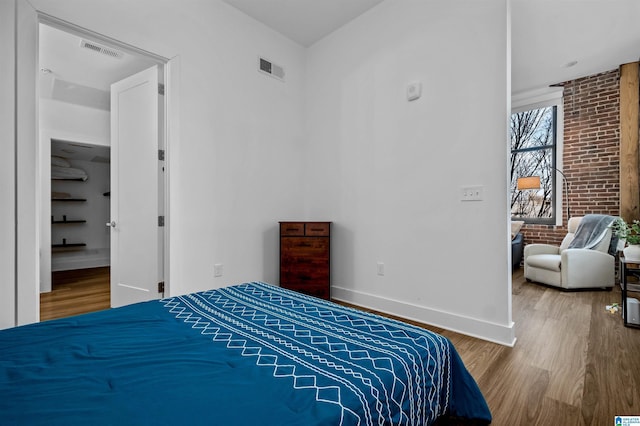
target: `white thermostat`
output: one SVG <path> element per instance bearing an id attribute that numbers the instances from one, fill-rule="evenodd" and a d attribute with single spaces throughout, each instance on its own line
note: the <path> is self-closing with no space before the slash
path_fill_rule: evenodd
<path id="1" fill-rule="evenodd" d="M 420 98 L 421 96 L 422 89 L 422 85 L 420 81 L 416 81 L 414 82 L 410 82 L 407 86 L 407 100 L 410 101 L 416 100 Z"/>

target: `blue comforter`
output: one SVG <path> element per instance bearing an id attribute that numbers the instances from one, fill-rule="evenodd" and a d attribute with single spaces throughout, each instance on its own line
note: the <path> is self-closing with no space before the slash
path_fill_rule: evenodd
<path id="1" fill-rule="evenodd" d="M 491 417 L 484 399 L 449 340 L 429 331 L 262 283 L 251 283 L 127 306 L 91 314 L 14 328 L 0 332 L 0 424 L 5 425 L 255 425 L 428 425 L 441 415 L 490 421 Z"/>

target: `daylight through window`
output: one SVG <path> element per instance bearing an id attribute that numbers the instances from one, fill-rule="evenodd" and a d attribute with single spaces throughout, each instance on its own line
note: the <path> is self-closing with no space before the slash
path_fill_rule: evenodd
<path id="1" fill-rule="evenodd" d="M 554 224 L 556 220 L 555 174 L 556 154 L 557 106 L 548 106 L 511 114 L 510 134 L 511 144 L 511 163 L 510 167 L 511 185 L 511 194 L 510 205 L 512 218 L 530 223 Z M 517 184 L 518 178 L 536 176 L 540 178 L 540 189 L 518 189 Z"/>

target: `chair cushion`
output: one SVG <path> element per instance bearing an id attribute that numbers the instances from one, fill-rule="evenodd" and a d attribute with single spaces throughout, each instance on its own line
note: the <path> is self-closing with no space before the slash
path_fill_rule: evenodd
<path id="1" fill-rule="evenodd" d="M 560 245 L 560 251 L 567 249 L 575 237 L 575 233 L 582 219 L 582 216 L 578 217 L 574 217 L 570 218 L 567 225 L 568 231 L 566 235 Z"/>
<path id="2" fill-rule="evenodd" d="M 536 255 L 532 255 L 527 257 L 525 261 L 528 266 L 538 268 L 544 269 L 557 272 L 560 272 L 561 259 L 561 255 L 551 254 L 540 254 Z"/>
<path id="3" fill-rule="evenodd" d="M 583 217 L 579 216 L 580 217 L 573 217 L 568 220 L 567 229 L 568 227 L 568 233 L 570 233 L 575 234 L 581 222 Z"/>

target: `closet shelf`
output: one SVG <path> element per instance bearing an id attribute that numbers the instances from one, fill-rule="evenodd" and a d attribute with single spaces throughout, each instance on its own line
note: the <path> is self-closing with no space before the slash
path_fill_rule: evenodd
<path id="1" fill-rule="evenodd" d="M 83 202 L 87 201 L 87 199 L 81 198 L 52 198 L 51 201 L 62 202 Z"/>
<path id="2" fill-rule="evenodd" d="M 86 223 L 86 220 L 80 219 L 73 219 L 69 220 L 67 219 L 67 215 L 62 215 L 62 220 L 55 220 L 53 215 L 52 217 L 51 215 L 51 223 L 54 224 L 63 224 Z"/>
<path id="3" fill-rule="evenodd" d="M 64 243 L 62 244 L 52 244 L 52 248 L 69 248 L 84 247 L 87 245 L 84 243 Z"/>
<path id="4" fill-rule="evenodd" d="M 63 237 L 62 244 L 52 244 L 52 248 L 75 248 L 82 247 L 86 246 L 86 243 L 67 243 L 67 239 Z"/>

